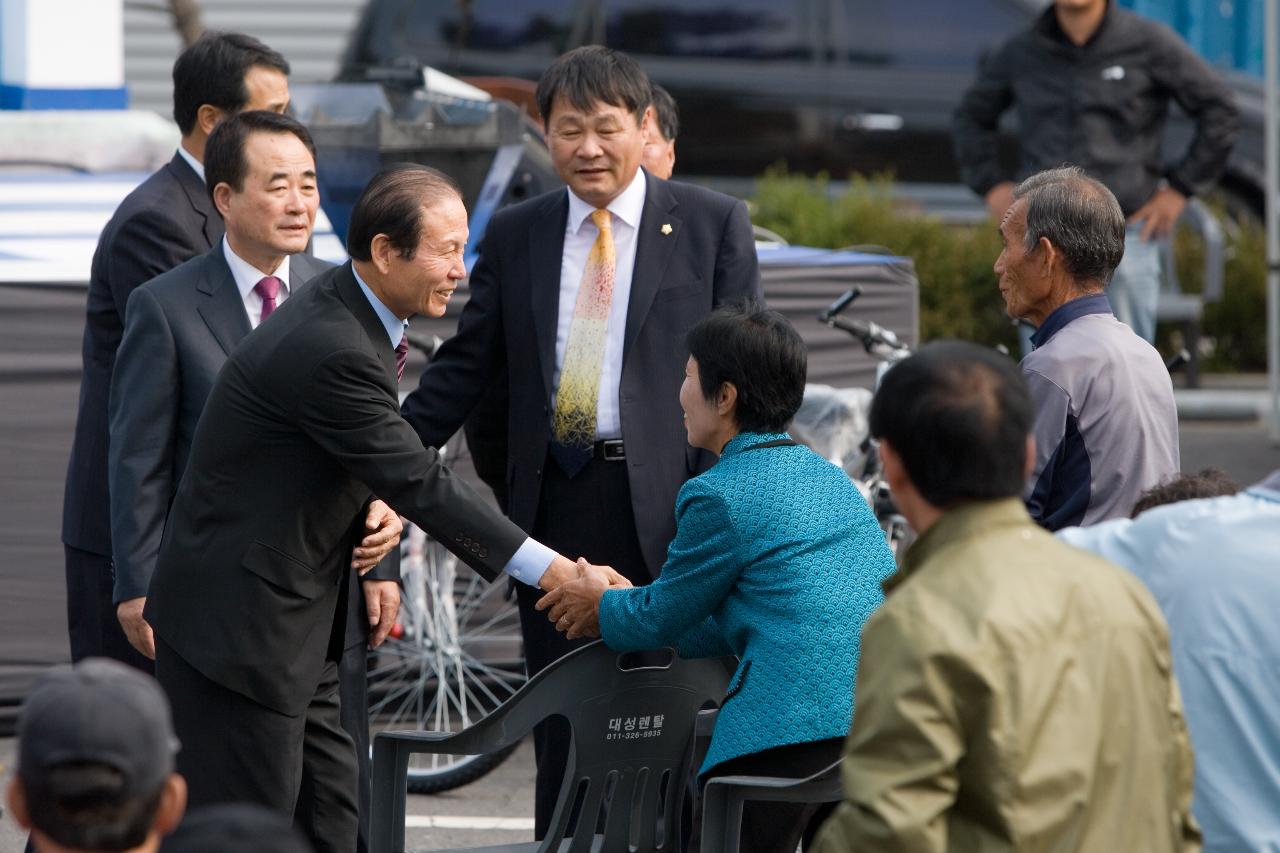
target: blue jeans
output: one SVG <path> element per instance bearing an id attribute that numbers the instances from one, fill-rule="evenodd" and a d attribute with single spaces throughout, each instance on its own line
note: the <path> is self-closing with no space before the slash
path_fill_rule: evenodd
<path id="1" fill-rule="evenodd" d="M 1162 256 L 1163 240 L 1143 241 L 1140 236 L 1141 224 L 1127 226 L 1126 230 L 1124 256 L 1114 273 L 1107 294 L 1117 319 L 1126 324 L 1138 335 L 1150 343 L 1154 343 L 1158 297 L 1162 276 Z"/>

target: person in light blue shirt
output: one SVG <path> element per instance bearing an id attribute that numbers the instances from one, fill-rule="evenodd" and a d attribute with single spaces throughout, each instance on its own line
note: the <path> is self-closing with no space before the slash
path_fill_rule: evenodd
<path id="1" fill-rule="evenodd" d="M 1280 851 L 1280 568 L 1280 468 L 1258 484 L 1235 495 L 1178 502 L 1146 510 L 1138 516 L 1058 532 L 1065 542 L 1094 552 L 1134 572 L 1150 588 L 1169 624 L 1175 672 L 1180 684 L 1195 757 L 1193 814 L 1202 827 L 1205 853 L 1233 853 L 1237 851 Z"/>
<path id="2" fill-rule="evenodd" d="M 677 531 L 657 581 L 642 588 L 605 590 L 602 577 L 583 577 L 537 603 L 570 637 L 597 631 L 610 647 L 623 652 L 673 646 L 685 657 L 737 656 L 740 661 L 724 699 L 702 771 L 702 777 L 750 774 L 802 778 L 836 762 L 851 722 L 862 624 L 883 601 L 881 583 L 896 568 L 883 534 L 865 500 L 842 470 L 795 442 L 783 431 L 802 401 L 806 370 L 805 346 L 799 335 L 778 313 L 751 304 L 717 310 L 692 328 L 687 339 L 690 355 L 679 397 L 690 445 L 720 455 L 714 467 L 684 484 L 676 500 Z M 805 804 L 748 803 L 742 817 L 742 850 L 792 853 L 818 807 Z"/>

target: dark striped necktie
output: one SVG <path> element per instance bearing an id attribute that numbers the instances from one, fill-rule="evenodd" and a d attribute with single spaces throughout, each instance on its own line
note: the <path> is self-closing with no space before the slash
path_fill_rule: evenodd
<path id="1" fill-rule="evenodd" d="M 409 345 L 407 334 L 403 334 L 399 343 L 395 348 L 397 371 L 397 382 L 402 380 L 407 361 Z"/>

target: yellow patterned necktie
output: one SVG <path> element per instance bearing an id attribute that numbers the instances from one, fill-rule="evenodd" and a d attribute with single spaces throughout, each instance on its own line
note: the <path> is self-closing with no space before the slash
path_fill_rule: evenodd
<path id="1" fill-rule="evenodd" d="M 608 210 L 595 210 L 590 218 L 598 229 L 598 234 L 587 258 L 570 325 L 557 394 L 553 423 L 553 435 L 557 443 L 570 452 L 557 457 L 566 473 L 572 476 L 589 460 L 596 434 L 598 394 L 615 276 L 616 258 L 611 225 L 611 215 Z"/>

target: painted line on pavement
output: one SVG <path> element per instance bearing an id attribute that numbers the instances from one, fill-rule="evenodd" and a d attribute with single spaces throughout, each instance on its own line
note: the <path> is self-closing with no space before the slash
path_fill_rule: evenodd
<path id="1" fill-rule="evenodd" d="M 464 816 L 427 816 L 413 815 L 406 817 L 406 828 L 464 829 L 475 830 L 503 830 L 532 832 L 535 827 L 534 818 L 515 818 Z"/>

